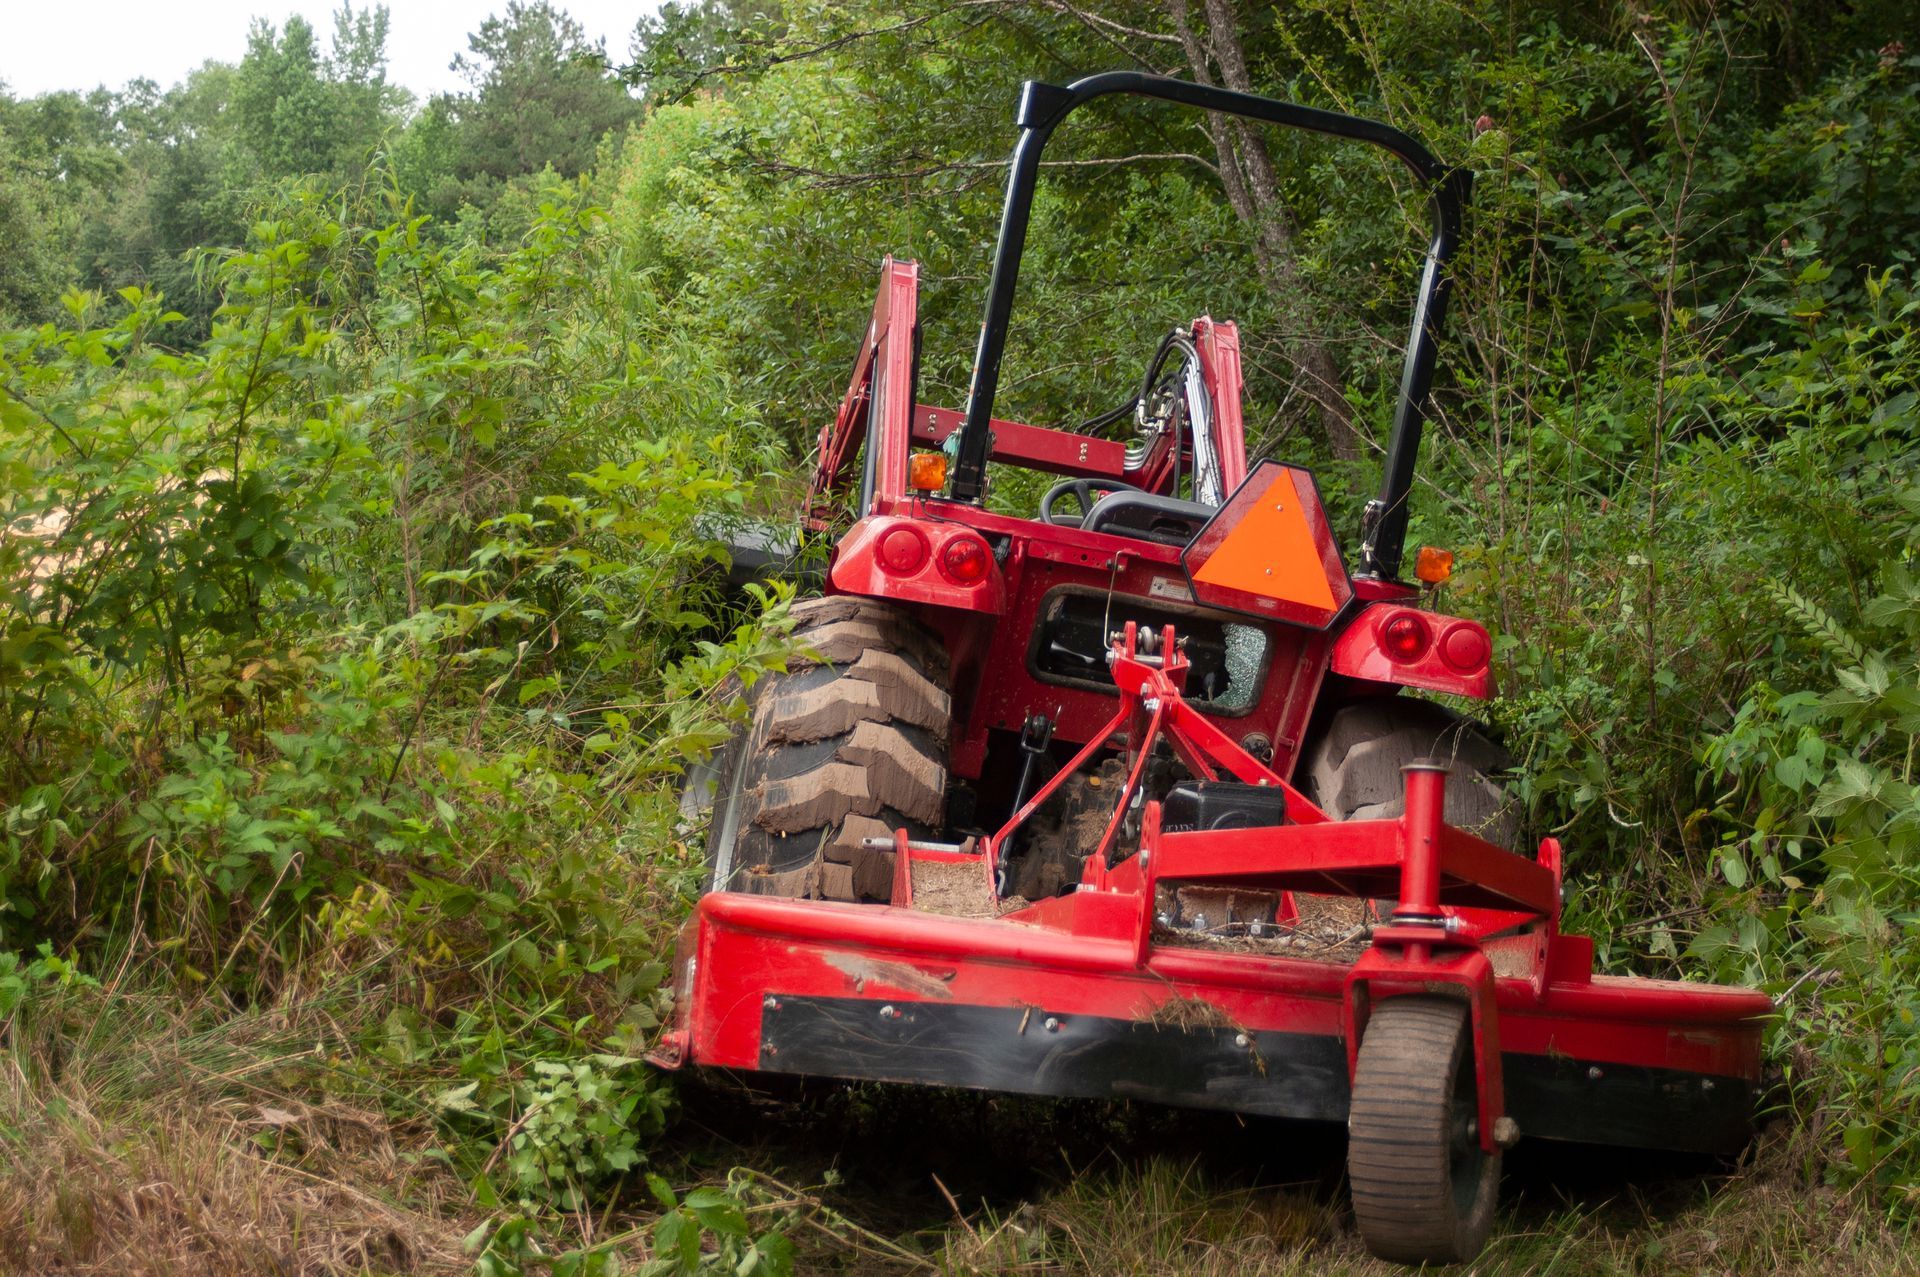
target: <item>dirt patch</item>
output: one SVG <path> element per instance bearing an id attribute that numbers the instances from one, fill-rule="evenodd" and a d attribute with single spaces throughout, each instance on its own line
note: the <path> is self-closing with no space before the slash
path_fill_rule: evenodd
<path id="1" fill-rule="evenodd" d="M 856 993 L 864 992 L 868 983 L 876 983 L 927 998 L 951 999 L 952 993 L 946 982 L 953 978 L 953 972 L 929 973 L 905 963 L 881 961 L 854 954 L 827 954 L 824 961 L 850 978 Z"/>
<path id="2" fill-rule="evenodd" d="M 915 859 L 911 865 L 913 907 L 924 912 L 958 917 L 993 918 L 1000 912 L 986 878 L 983 862 L 978 860 L 962 862 L 943 862 Z"/>
<path id="3" fill-rule="evenodd" d="M 1033 900 L 1055 895 L 1080 878 L 1086 858 L 1096 849 L 1110 821 L 1127 772 L 1123 758 L 1108 758 L 1097 773 L 1081 773 L 1070 778 L 1029 823 L 1015 856 L 1009 861 L 1013 890 Z M 1116 844 L 1119 854 L 1110 853 L 1109 860 L 1118 860 L 1132 849 L 1133 844 L 1120 839 Z"/>

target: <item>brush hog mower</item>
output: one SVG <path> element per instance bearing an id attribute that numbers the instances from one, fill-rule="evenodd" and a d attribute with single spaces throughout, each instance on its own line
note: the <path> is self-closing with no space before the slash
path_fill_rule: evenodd
<path id="1" fill-rule="evenodd" d="M 1353 1210 L 1371 1251 L 1407 1263 L 1469 1260 L 1489 1233 L 1503 1150 L 1522 1137 L 1726 1154 L 1748 1141 L 1768 999 L 1747 989 L 1594 975 L 1592 941 L 1561 932 L 1562 848 L 1550 838 L 1525 855 L 1499 781 L 1509 760 L 1475 722 L 1411 692 L 1489 696 L 1489 634 L 1477 623 L 1435 613 L 1401 575 L 1407 504 L 1467 182 L 1409 136 L 1379 123 L 1139 73 L 1024 86 L 1003 218 L 966 410 L 917 401 L 916 265 L 889 259 L 847 394 L 820 447 L 801 528 L 833 543 L 823 596 L 796 605 L 801 657 L 751 690 L 751 721 L 700 782 L 711 805 L 708 885 L 678 947 L 675 1018 L 654 1055 L 657 1064 L 1153 1102 L 1347 1123 Z M 1433 222 L 1384 472 L 1351 561 L 1341 553 L 1308 469 L 1245 456 L 1237 330 L 1204 316 L 1174 330 L 1150 357 L 1136 398 L 1076 431 L 995 419 L 996 383 L 1042 148 L 1059 122 L 1084 102 L 1121 92 L 1379 146 L 1404 162 L 1427 193 Z M 989 462 L 1057 476 L 1030 518 L 987 509 Z M 1439 578 L 1444 556 L 1424 551 L 1415 576 Z"/>

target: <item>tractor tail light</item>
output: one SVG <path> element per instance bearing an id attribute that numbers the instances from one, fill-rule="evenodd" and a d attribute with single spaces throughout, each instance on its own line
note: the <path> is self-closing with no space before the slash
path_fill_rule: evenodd
<path id="1" fill-rule="evenodd" d="M 910 527 L 896 527 L 881 537 L 877 556 L 883 569 L 894 575 L 910 575 L 924 566 L 929 555 L 928 543 L 920 532 Z"/>
<path id="2" fill-rule="evenodd" d="M 1425 654 L 1432 640 L 1427 623 L 1417 613 L 1402 611 L 1391 616 L 1382 626 L 1380 632 L 1383 647 L 1390 658 L 1401 663 L 1412 663 Z"/>
<path id="3" fill-rule="evenodd" d="M 969 535 L 961 535 L 950 540 L 942 550 L 939 557 L 940 567 L 947 577 L 958 584 L 973 585 L 985 579 L 991 559 L 990 551 L 981 539 Z"/>
<path id="4" fill-rule="evenodd" d="M 1441 656 L 1450 666 L 1464 673 L 1476 673 L 1486 668 L 1492 651 L 1487 634 L 1479 626 L 1463 623 L 1452 627 L 1443 634 L 1439 646 Z"/>

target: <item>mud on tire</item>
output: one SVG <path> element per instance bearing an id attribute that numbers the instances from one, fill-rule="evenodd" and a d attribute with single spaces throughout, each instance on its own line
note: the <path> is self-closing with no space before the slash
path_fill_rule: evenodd
<path id="1" fill-rule="evenodd" d="M 941 827 L 947 774 L 944 762 L 950 719 L 946 655 L 940 643 L 904 612 L 874 600 L 837 596 L 796 603 L 794 637 L 801 650 L 786 673 L 762 678 L 749 695 L 751 720 L 717 760 L 718 781 L 708 839 L 709 889 L 830 900 L 886 899 L 891 892 L 892 853 L 863 851 L 862 840 L 904 827 L 918 837 Z"/>

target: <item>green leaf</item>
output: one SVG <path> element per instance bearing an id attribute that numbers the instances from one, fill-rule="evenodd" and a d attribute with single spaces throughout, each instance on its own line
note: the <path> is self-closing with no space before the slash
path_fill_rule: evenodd
<path id="1" fill-rule="evenodd" d="M 683 1200 L 683 1207 L 691 1211 L 703 1226 L 716 1233 L 726 1236 L 743 1238 L 749 1235 L 748 1222 L 738 1203 L 724 1191 L 711 1188 L 698 1188 L 689 1192 Z"/>
<path id="2" fill-rule="evenodd" d="M 480 1083 L 475 1081 L 441 1091 L 432 1098 L 431 1103 L 435 1108 L 445 1112 L 466 1113 L 474 1110 L 479 1106 L 471 1099 L 478 1089 Z"/>
<path id="3" fill-rule="evenodd" d="M 1854 1169 L 1863 1174 L 1873 1170 L 1876 1139 L 1874 1126 L 1864 1123 L 1857 1122 L 1848 1126 L 1843 1133 L 1843 1143 Z"/>

